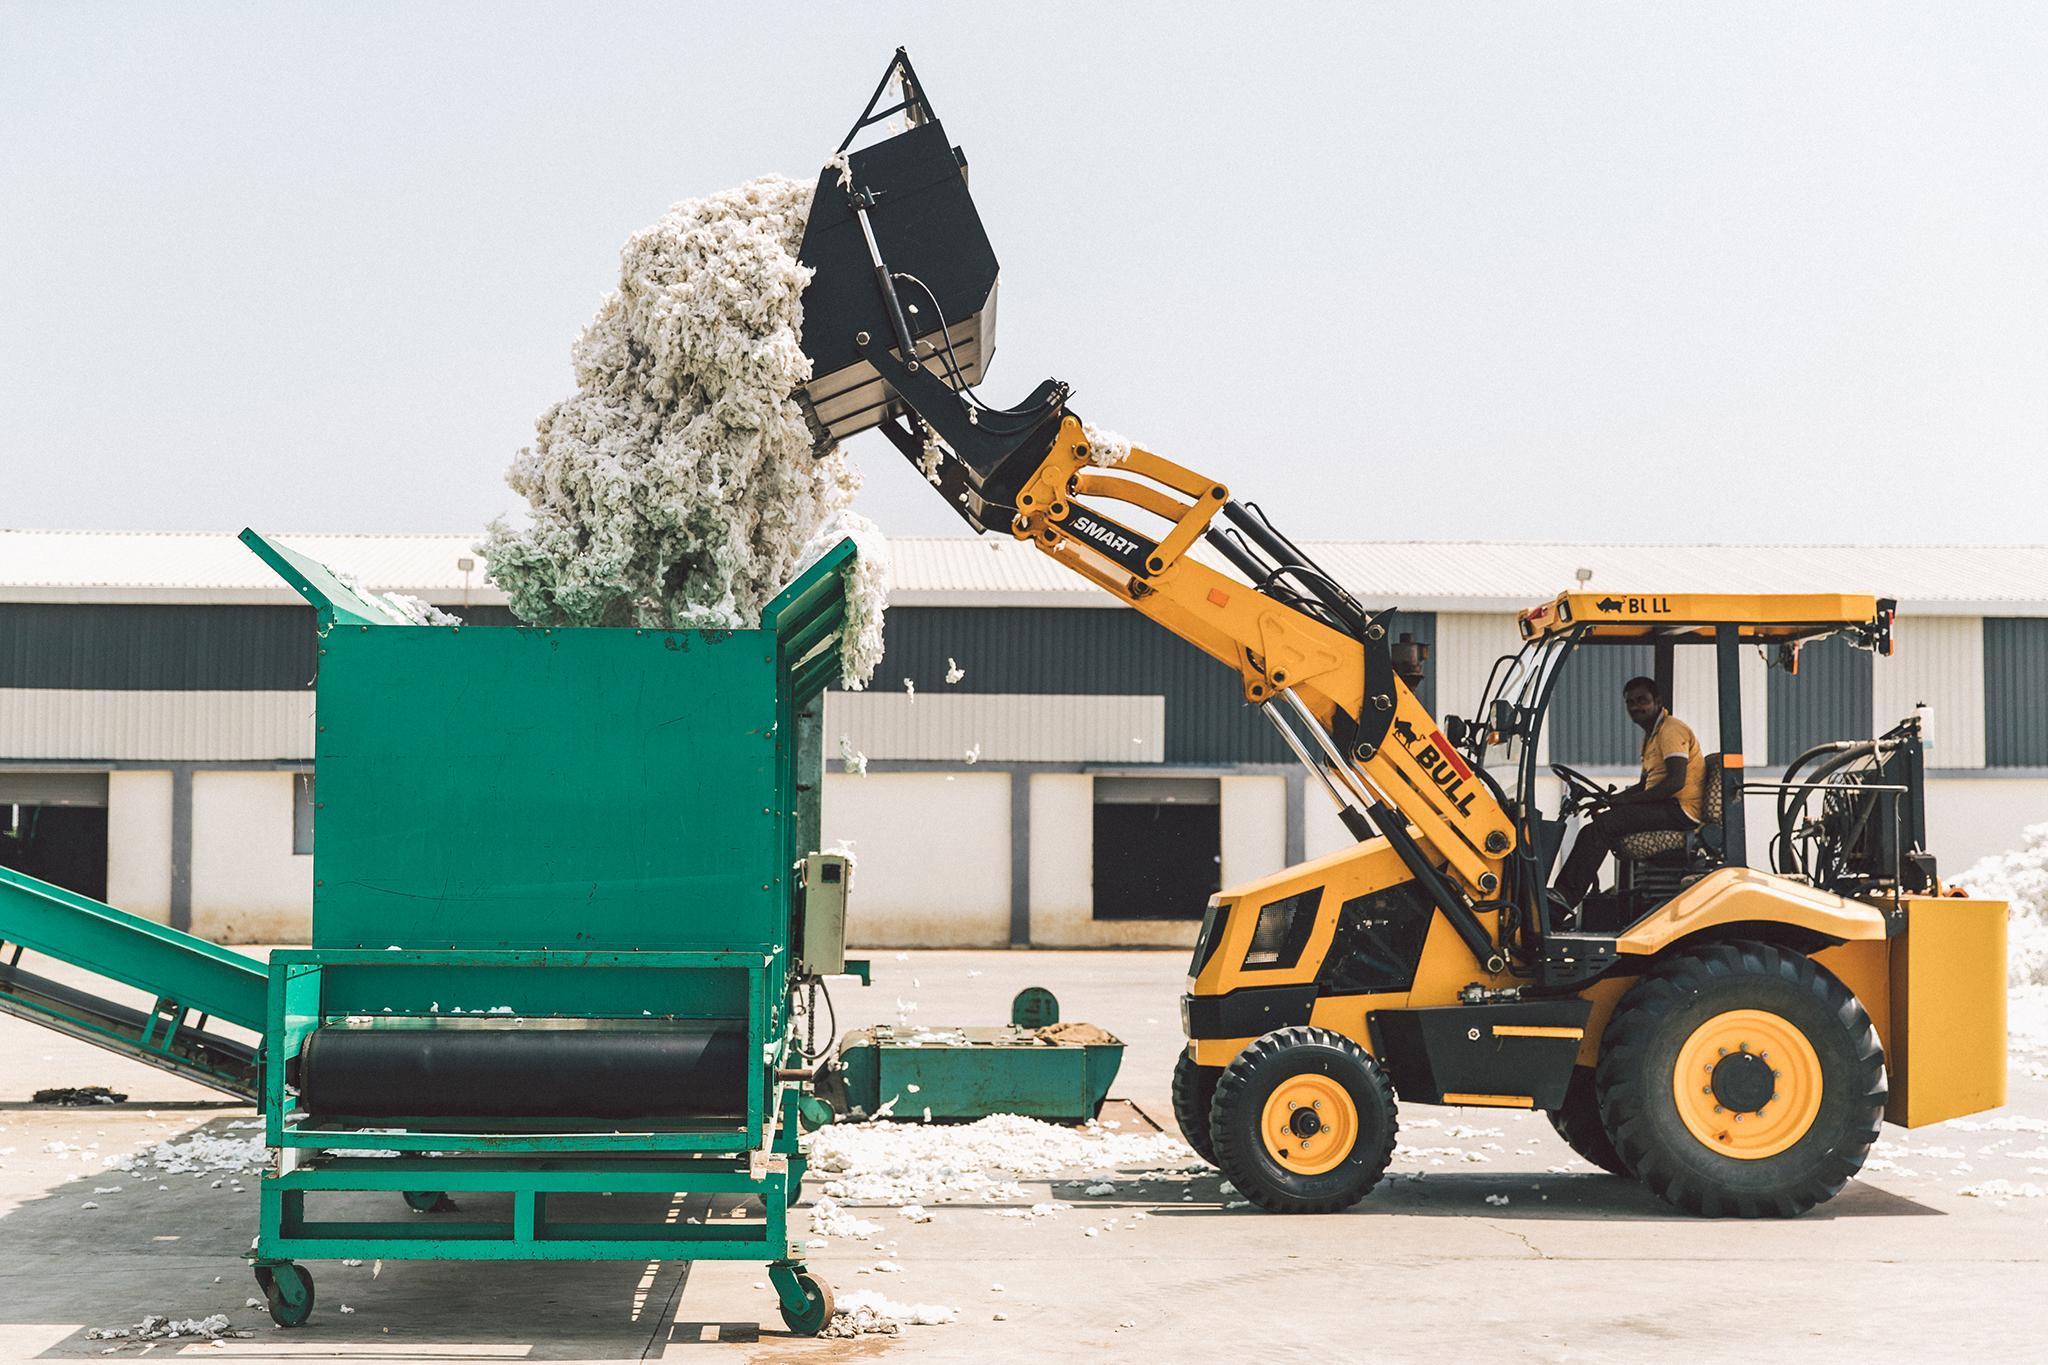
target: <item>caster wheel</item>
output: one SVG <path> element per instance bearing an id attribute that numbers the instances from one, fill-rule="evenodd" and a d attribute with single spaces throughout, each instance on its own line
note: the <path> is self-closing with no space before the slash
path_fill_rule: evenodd
<path id="1" fill-rule="evenodd" d="M 289 1328 L 301 1326 L 310 1318 L 315 1304 L 315 1293 L 313 1279 L 309 1272 L 295 1263 L 285 1262 L 258 1266 L 253 1273 L 264 1294 L 269 1312 L 277 1326 Z"/>
<path id="2" fill-rule="evenodd" d="M 798 1271 L 795 1276 L 796 1284 L 806 1298 L 802 1311 L 793 1311 L 784 1303 L 780 1308 L 782 1319 L 789 1330 L 799 1335 L 814 1336 L 821 1332 L 830 1320 L 834 1310 L 834 1299 L 830 1285 L 821 1277 L 807 1271 Z"/>
<path id="3" fill-rule="evenodd" d="M 403 1197 L 409 1208 L 415 1212 L 425 1214 L 453 1212 L 458 1207 L 445 1193 L 436 1191 L 405 1191 Z"/>
<path id="4" fill-rule="evenodd" d="M 793 1170 L 786 1185 L 785 1198 L 785 1208 L 793 1208 L 798 1204 L 802 1196 L 804 1181 L 802 1175 Z"/>

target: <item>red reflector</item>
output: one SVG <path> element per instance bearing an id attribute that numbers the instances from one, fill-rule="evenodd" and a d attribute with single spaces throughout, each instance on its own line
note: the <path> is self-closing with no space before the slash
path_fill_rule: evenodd
<path id="1" fill-rule="evenodd" d="M 1448 761 L 1462 778 L 1469 780 L 1474 776 L 1471 770 L 1440 731 L 1431 731 L 1430 739 L 1440 755 Z"/>
<path id="2" fill-rule="evenodd" d="M 1219 588 L 1212 588 L 1208 594 L 1208 598 L 1211 603 L 1219 607 L 1227 606 L 1230 599 L 1229 594 Z"/>

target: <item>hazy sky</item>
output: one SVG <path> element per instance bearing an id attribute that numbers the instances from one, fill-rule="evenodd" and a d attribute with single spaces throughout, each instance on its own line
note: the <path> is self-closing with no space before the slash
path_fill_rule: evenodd
<path id="1" fill-rule="evenodd" d="M 1298 537 L 1612 540 L 2042 541 L 2048 426 L 2048 7 L 2011 5 L 993 6 L 0 4 L 0 527 L 467 531 L 518 505 L 501 475 L 540 411 L 570 390 L 569 344 L 616 276 L 618 246 L 672 203 L 772 170 L 808 177 L 839 141 L 898 43 L 907 44 L 949 133 L 971 157 L 976 198 L 1003 265 L 998 357 L 984 395 L 1013 402 L 1048 374 L 1075 384 L 1075 409 L 1260 501 Z M 895 533 L 965 530 L 873 433 L 854 443 L 870 482 L 862 507 Z"/>

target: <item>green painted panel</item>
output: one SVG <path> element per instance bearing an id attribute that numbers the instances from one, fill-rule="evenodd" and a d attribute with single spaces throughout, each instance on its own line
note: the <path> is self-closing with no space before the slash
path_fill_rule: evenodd
<path id="1" fill-rule="evenodd" d="M 185 1007 L 246 1028 L 260 1029 L 264 1026 L 267 973 L 263 964 L 233 951 L 8 868 L 0 867 L 0 942 L 69 962 L 145 993 L 170 998 Z"/>
<path id="2" fill-rule="evenodd" d="M 324 564 L 246 527 L 238 538 L 313 606 L 322 630 L 334 624 L 353 625 L 407 625 L 392 609 L 342 580 L 337 573 Z"/>
<path id="3" fill-rule="evenodd" d="M 1013 1113 L 1069 1122 L 1095 1117 L 1120 1067 L 1124 1045 L 1118 1041 L 1052 1044 L 1028 1030 L 996 1027 L 931 1027 L 917 1032 L 941 1034 L 945 1040 L 904 1044 L 889 1026 L 848 1032 L 840 1044 L 848 1104 L 871 1115 L 893 1100 L 892 1117 L 916 1122 L 928 1111 L 933 1120 L 975 1119 L 998 1113 Z"/>
<path id="4" fill-rule="evenodd" d="M 320 947 L 743 949 L 776 946 L 786 937 L 788 804 L 780 797 L 777 662 L 772 634 L 528 628 L 390 628 L 340 626 L 323 640 L 319 685 L 314 941 Z"/>
<path id="5" fill-rule="evenodd" d="M 463 1017 L 502 1015 L 523 1018 L 566 1016 L 597 1018 L 728 1019 L 746 1021 L 748 1010 L 748 983 L 745 969 L 684 969 L 660 971 L 621 967 L 585 966 L 566 970 L 538 971 L 525 967 L 464 965 L 405 971 L 376 967 L 332 967 L 323 971 L 320 1009 L 323 1015 L 369 1015 Z"/>

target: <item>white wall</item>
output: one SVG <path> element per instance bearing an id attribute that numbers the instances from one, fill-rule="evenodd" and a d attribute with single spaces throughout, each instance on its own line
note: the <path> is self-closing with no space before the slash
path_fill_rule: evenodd
<path id="1" fill-rule="evenodd" d="M 117 909 L 165 924 L 170 915 L 172 844 L 172 775 L 167 771 L 119 770 L 108 773 L 108 842 L 107 901 Z"/>
<path id="2" fill-rule="evenodd" d="M 828 771 L 823 783 L 821 821 L 824 843 L 849 843 L 857 861 L 848 903 L 848 942 L 863 947 L 987 947 L 1008 945 L 1010 921 L 1010 779 L 1008 774 L 872 773 L 862 776 Z"/>
<path id="3" fill-rule="evenodd" d="M 1894 655 L 1873 660 L 1873 734 L 1883 734 L 1923 702 L 1928 705 L 1926 763 L 1929 768 L 1979 768 L 1985 761 L 1983 626 L 1981 617 L 1902 617 L 1895 622 Z M 2016 680 L 2000 680 L 1999 686 L 2016 686 Z"/>
<path id="4" fill-rule="evenodd" d="M 294 774 L 288 771 L 198 772 L 193 775 L 192 930 L 203 937 L 226 943 L 303 943 L 309 939 L 313 875 L 312 855 L 292 853 Z"/>
<path id="5" fill-rule="evenodd" d="M 1221 883 L 1224 887 L 1277 872 L 1286 866 L 1286 778 L 1276 775 L 1224 776 L 1220 781 Z"/>
<path id="6" fill-rule="evenodd" d="M 1929 845 L 1943 877 L 1952 877 L 1980 858 L 2017 849 L 2022 844 L 2021 831 L 2027 826 L 2048 821 L 2048 778 L 1949 777 L 1928 778 L 1926 823 Z"/>

